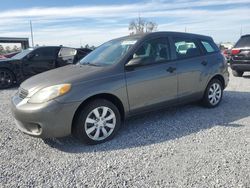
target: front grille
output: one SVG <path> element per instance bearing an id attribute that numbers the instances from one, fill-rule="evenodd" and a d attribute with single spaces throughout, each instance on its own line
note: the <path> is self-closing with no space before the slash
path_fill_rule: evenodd
<path id="1" fill-rule="evenodd" d="M 28 91 L 22 88 L 20 88 L 18 94 L 21 99 L 23 99 L 27 97 L 28 95 Z"/>

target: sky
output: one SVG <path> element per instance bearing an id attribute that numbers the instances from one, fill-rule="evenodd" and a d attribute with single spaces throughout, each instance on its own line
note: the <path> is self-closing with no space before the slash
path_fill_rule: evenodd
<path id="1" fill-rule="evenodd" d="M 97 46 L 106 41 L 129 34 L 128 26 L 131 21 L 139 16 L 139 15 L 149 21 L 157 22 L 158 26 L 157 31 L 177 31 L 184 32 L 186 27 L 187 32 L 207 35 L 212 36 L 217 43 L 222 42 L 233 42 L 237 41 L 241 34 L 250 34 L 250 0 L 140 0 L 142 1 L 134 0 L 64 0 L 14 0 L 10 1 L 2 1 L 0 4 L 0 37 L 30 37 L 30 30 L 29 21 L 32 21 L 34 36 L 34 43 L 41 45 L 60 45 L 76 47 L 87 44 Z"/>

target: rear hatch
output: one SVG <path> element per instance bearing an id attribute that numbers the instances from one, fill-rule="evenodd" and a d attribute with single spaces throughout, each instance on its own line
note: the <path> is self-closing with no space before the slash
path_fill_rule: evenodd
<path id="1" fill-rule="evenodd" d="M 250 63 L 250 35 L 244 35 L 246 36 L 242 36 L 239 40 L 235 45 L 235 46 L 232 50 L 231 52 L 232 58 L 233 61 L 248 62 Z"/>

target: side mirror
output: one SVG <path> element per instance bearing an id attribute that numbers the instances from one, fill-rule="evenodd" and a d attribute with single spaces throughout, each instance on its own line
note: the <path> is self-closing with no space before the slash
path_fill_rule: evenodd
<path id="1" fill-rule="evenodd" d="M 35 56 L 34 55 L 33 53 L 29 53 L 26 57 L 29 61 L 31 59 Z"/>
<path id="2" fill-rule="evenodd" d="M 139 58 L 134 58 L 129 61 L 125 66 L 128 67 L 137 67 L 142 65 L 143 63 L 143 58 L 137 57 Z"/>

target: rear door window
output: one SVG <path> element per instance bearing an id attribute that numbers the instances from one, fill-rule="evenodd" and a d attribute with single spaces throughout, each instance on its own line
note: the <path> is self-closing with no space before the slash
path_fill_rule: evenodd
<path id="1" fill-rule="evenodd" d="M 59 61 L 60 60 L 64 62 L 62 63 L 69 64 L 73 64 L 74 62 L 75 55 L 77 54 L 77 50 L 72 48 L 68 48 L 62 47 L 58 54 Z"/>
<path id="2" fill-rule="evenodd" d="M 182 59 L 194 57 L 200 56 L 201 54 L 200 50 L 196 42 L 192 39 L 178 38 L 174 38 L 174 41 L 176 53 L 177 59 Z"/>
<path id="3" fill-rule="evenodd" d="M 75 56 L 77 52 L 77 50 L 72 48 L 61 48 L 61 50 L 59 52 L 58 56 L 60 57 L 64 57 Z"/>

